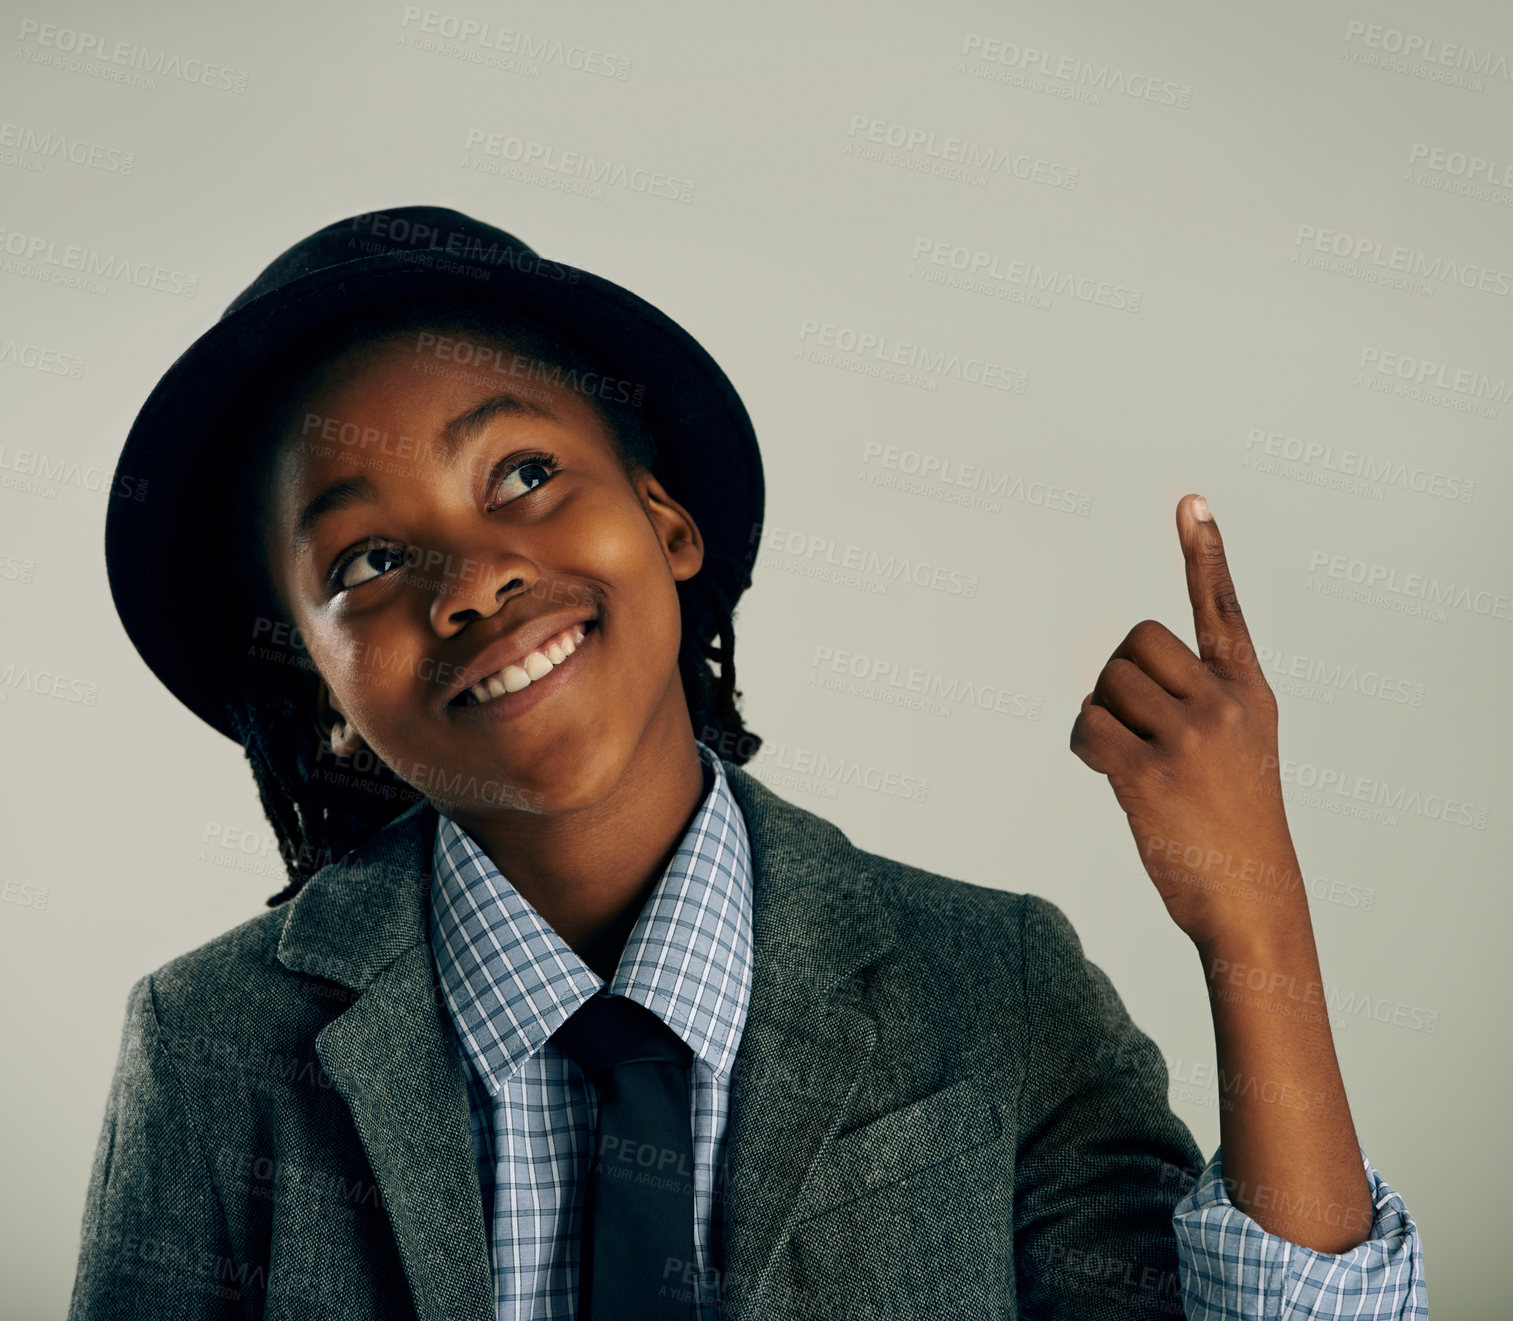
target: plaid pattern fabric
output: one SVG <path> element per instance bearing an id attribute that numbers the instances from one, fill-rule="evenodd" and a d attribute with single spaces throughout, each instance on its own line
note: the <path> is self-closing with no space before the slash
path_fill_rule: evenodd
<path id="1" fill-rule="evenodd" d="M 435 835 L 430 939 L 444 997 L 464 1050 L 485 1223 L 490 1225 L 498 1321 L 554 1321 L 575 1318 L 582 1193 L 597 1108 L 596 1093 L 548 1038 L 602 984 L 503 876 L 467 833 L 443 815 Z M 638 919 L 609 988 L 657 1012 L 695 1051 L 690 1081 L 694 1131 L 696 1263 L 679 1284 L 696 1292 L 696 1321 L 717 1321 L 719 1292 L 711 1245 L 720 1241 L 724 1146 L 731 1074 L 749 1005 L 752 973 L 752 863 L 746 826 L 717 755 L 698 741 L 708 789 L 697 814 Z M 1362 1155 L 1377 1212 L 1369 1239 L 1345 1254 L 1321 1254 L 1269 1234 L 1230 1201 L 1222 1183 L 1221 1146 L 1173 1214 L 1184 1312 L 1191 1321 L 1403 1321 L 1428 1315 L 1418 1229 L 1402 1201 Z"/>
<path id="2" fill-rule="evenodd" d="M 467 833 L 443 815 L 438 822 L 433 858 L 431 943 L 444 997 L 467 1059 L 470 1105 L 500 1321 L 552 1321 L 575 1317 L 582 1201 L 597 1109 L 597 1094 L 549 1036 L 603 984 L 506 879 Z M 608 991 L 633 999 L 661 1017 L 695 1052 L 690 1072 L 695 1178 L 695 1264 L 668 1284 L 695 1292 L 698 1321 L 715 1321 L 720 1300 L 711 1245 L 720 1241 L 724 1146 L 732 1068 L 748 1009 L 752 974 L 752 885 L 750 843 L 719 758 L 699 741 L 707 788 L 700 807 L 632 931 Z"/>
<path id="3" fill-rule="evenodd" d="M 1272 1317 L 1312 1321 L 1398 1321 L 1429 1316 L 1418 1228 L 1403 1202 L 1361 1153 L 1376 1213 L 1368 1239 L 1341 1254 L 1323 1254 L 1270 1234 L 1229 1200 L 1223 1184 L 1221 1143 L 1189 1194 L 1173 1209 L 1184 1311 L 1189 1321 L 1271 1321 Z"/>

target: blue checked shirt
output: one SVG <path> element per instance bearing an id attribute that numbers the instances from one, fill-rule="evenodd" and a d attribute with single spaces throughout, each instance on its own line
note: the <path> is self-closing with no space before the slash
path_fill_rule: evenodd
<path id="1" fill-rule="evenodd" d="M 464 830 L 442 815 L 434 844 L 430 935 L 441 987 L 468 1064 L 470 1108 L 486 1222 L 492 1222 L 491 1249 L 499 1321 L 574 1321 L 576 1317 L 579 1226 L 597 1108 L 595 1091 L 549 1037 L 583 1002 L 605 985 L 521 896 Z M 699 809 L 631 932 L 609 989 L 656 1012 L 693 1050 L 690 1084 L 695 1170 L 695 1264 L 680 1285 L 694 1290 L 696 1321 L 716 1321 L 720 1299 L 711 1245 L 719 1241 L 730 1080 L 748 1009 L 752 982 L 752 860 L 746 826 L 717 755 L 698 741 L 707 789 Z M 1231 1203 L 1222 1184 L 1221 1147 L 1173 1213 L 1183 1305 L 1191 1321 L 1387 1321 L 1428 1316 L 1418 1232 L 1404 1204 L 1361 1154 L 1377 1213 L 1369 1238 L 1345 1254 L 1321 1254 L 1268 1233 Z"/>
<path id="2" fill-rule="evenodd" d="M 471 1111 L 486 1224 L 492 1202 L 493 1271 L 499 1321 L 573 1321 L 576 1315 L 580 1223 L 597 1107 L 595 1091 L 549 1036 L 604 984 L 508 882 L 469 835 L 444 815 L 438 825 L 433 861 L 432 946 L 445 998 L 469 1063 Z M 700 808 L 631 932 L 608 991 L 629 997 L 655 1013 L 691 1047 L 690 1087 L 694 1167 L 695 1259 L 692 1273 L 668 1282 L 695 1294 L 697 1321 L 716 1321 L 719 1296 L 711 1249 L 722 1229 L 724 1143 L 733 1066 L 750 1001 L 752 978 L 752 875 L 746 824 L 713 751 L 698 742 L 707 787 Z"/>

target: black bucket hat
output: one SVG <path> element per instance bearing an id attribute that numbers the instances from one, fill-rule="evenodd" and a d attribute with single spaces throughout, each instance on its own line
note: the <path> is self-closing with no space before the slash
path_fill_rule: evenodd
<path id="1" fill-rule="evenodd" d="M 704 593 L 727 616 L 750 583 L 764 510 L 764 475 L 754 429 L 737 392 L 714 360 L 689 333 L 643 298 L 587 271 L 541 257 L 517 237 L 452 209 L 409 206 L 352 216 L 324 227 L 280 254 L 164 374 L 138 413 L 117 464 L 105 525 L 105 556 L 111 595 L 126 632 L 147 665 L 177 698 L 218 731 L 239 742 L 226 707 L 249 677 L 255 643 L 253 611 L 226 568 L 227 492 L 218 489 L 235 457 L 227 453 L 226 410 L 271 358 L 294 339 L 334 319 L 400 298 L 448 295 L 497 303 L 567 340 L 606 375 L 635 385 L 642 416 L 657 444 L 659 479 L 698 522 L 705 544 L 705 565 L 680 590 Z"/>

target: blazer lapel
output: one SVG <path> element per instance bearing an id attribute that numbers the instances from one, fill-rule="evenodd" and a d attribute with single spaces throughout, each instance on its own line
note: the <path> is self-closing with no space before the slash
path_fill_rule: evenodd
<path id="1" fill-rule="evenodd" d="M 316 1035 L 316 1052 L 351 1113 L 386 1206 L 417 1313 L 423 1321 L 492 1321 L 495 1303 L 462 1065 L 433 977 L 427 922 L 435 808 L 422 801 L 384 827 L 359 853 L 316 874 L 293 901 L 277 954 L 284 966 L 338 983 L 358 993 L 355 1002 Z M 828 822 L 787 802 L 728 760 L 724 768 L 747 825 L 752 850 L 754 971 L 751 1002 L 732 1073 L 721 1260 L 723 1318 L 754 1321 L 808 1192 L 826 1182 L 828 1152 L 877 1042 L 877 1027 L 852 978 L 896 943 L 890 922 L 873 900 L 861 854 Z"/>
<path id="2" fill-rule="evenodd" d="M 464 1072 L 433 976 L 427 925 L 431 852 L 437 817 L 424 801 L 389 823 L 359 853 L 314 875 L 293 902 L 277 953 L 284 966 L 337 982 L 358 994 L 355 1002 L 317 1034 L 315 1045 L 320 1062 L 347 1104 L 385 1205 L 416 1312 L 421 1321 L 493 1321 L 495 1305 L 488 1241 L 484 1227 Z"/>
<path id="3" fill-rule="evenodd" d="M 766 1314 L 761 1299 L 809 1189 L 825 1181 L 829 1149 L 877 1041 L 876 1021 L 861 1002 L 852 977 L 896 943 L 890 923 L 870 896 L 867 870 L 856 865 L 859 854 L 834 826 L 778 797 L 747 772 L 727 761 L 724 769 L 747 824 L 752 853 L 754 946 L 752 999 L 734 1067 L 727 1136 L 727 1175 L 722 1269 L 722 1317 L 740 1321 Z"/>

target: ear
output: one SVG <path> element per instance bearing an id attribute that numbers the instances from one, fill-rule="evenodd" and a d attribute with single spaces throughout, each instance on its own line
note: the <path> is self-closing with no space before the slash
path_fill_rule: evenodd
<path id="1" fill-rule="evenodd" d="M 356 728 L 346 717 L 324 679 L 320 679 L 318 688 L 314 726 L 319 735 L 330 742 L 335 755 L 346 758 L 354 755 L 366 745 Z"/>
<path id="2" fill-rule="evenodd" d="M 637 477 L 635 485 L 648 518 L 656 532 L 675 581 L 684 581 L 693 577 L 703 565 L 704 545 L 698 525 L 687 510 L 671 497 L 656 477 L 649 472 L 643 471 Z"/>

